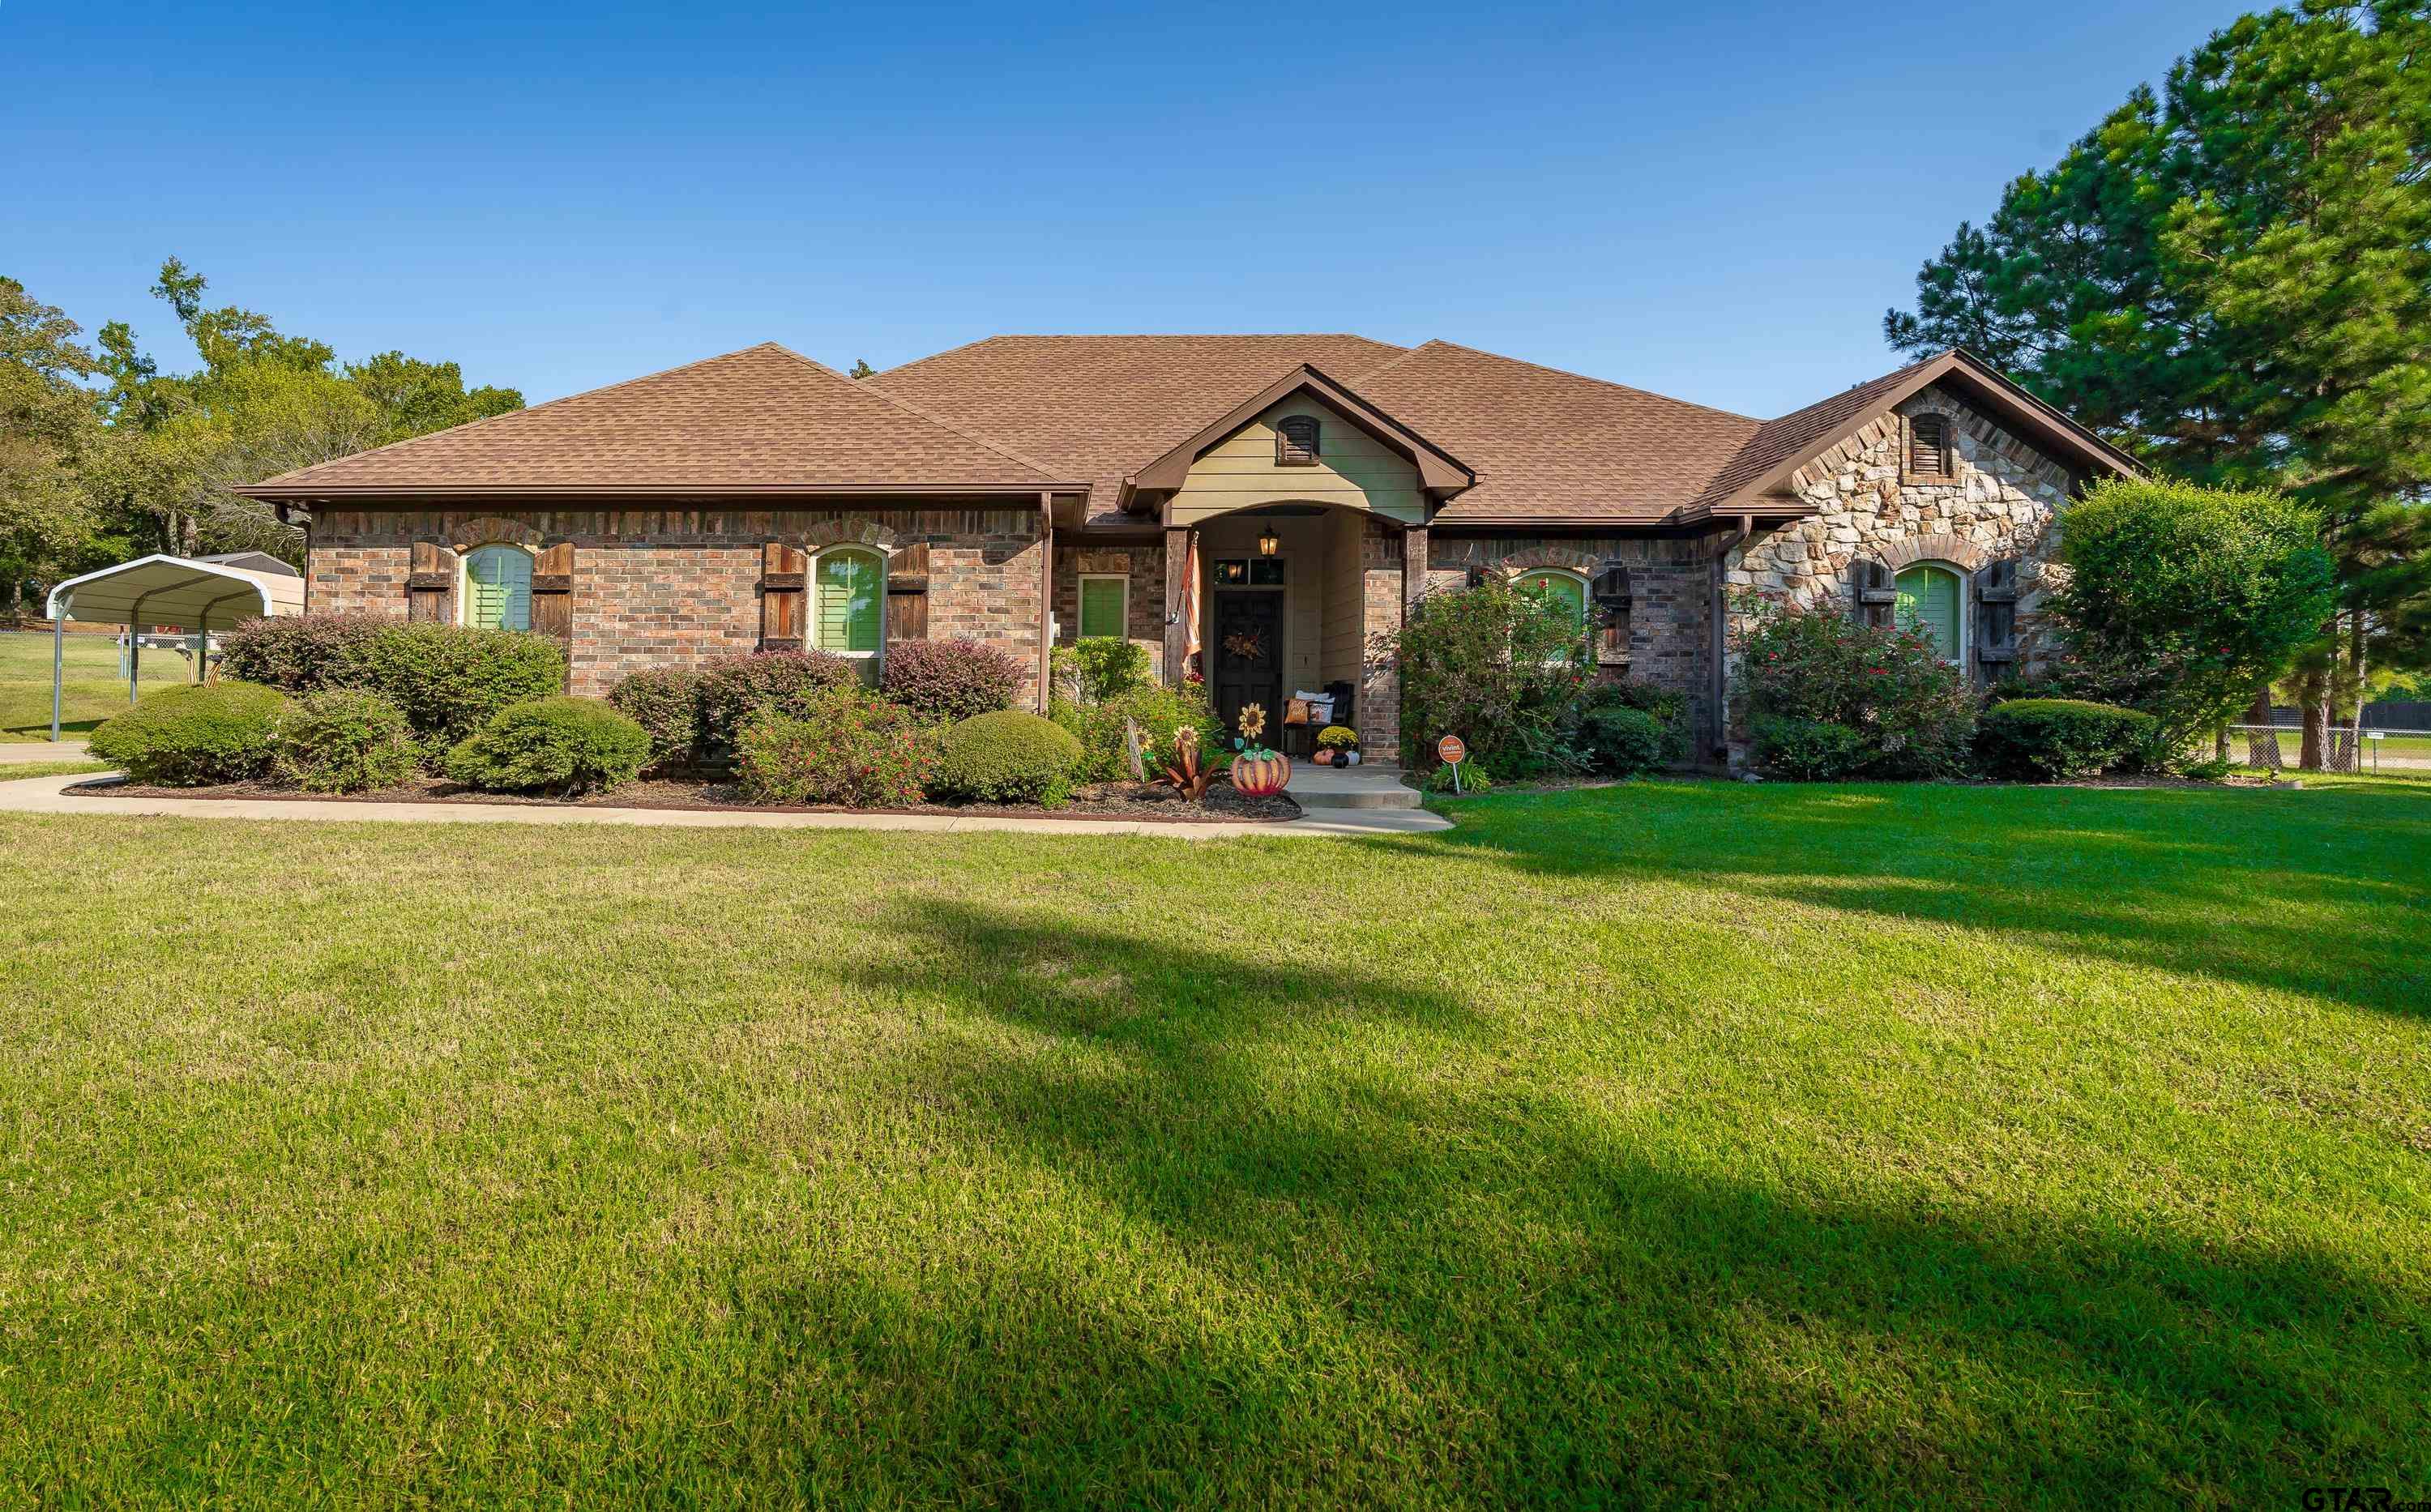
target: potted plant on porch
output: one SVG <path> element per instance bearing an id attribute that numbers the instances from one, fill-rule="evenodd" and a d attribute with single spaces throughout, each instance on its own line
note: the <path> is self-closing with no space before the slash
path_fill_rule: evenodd
<path id="1" fill-rule="evenodd" d="M 1261 703 L 1245 704 L 1238 718 L 1239 738 L 1234 743 L 1239 753 L 1230 768 L 1234 790 L 1248 797 L 1268 796 L 1283 791 L 1290 777 L 1290 760 L 1258 743 L 1266 727 L 1266 713 Z"/>
<path id="2" fill-rule="evenodd" d="M 1359 764 L 1358 734 L 1349 727 L 1341 725 L 1327 725 L 1317 734 L 1316 759 L 1318 764 L 1347 766 Z"/>

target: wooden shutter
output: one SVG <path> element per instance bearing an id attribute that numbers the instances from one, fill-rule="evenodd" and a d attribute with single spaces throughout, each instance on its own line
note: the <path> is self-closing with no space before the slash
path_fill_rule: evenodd
<path id="1" fill-rule="evenodd" d="M 1595 606 L 1598 630 L 1596 651 L 1600 664 L 1626 664 L 1630 659 L 1630 618 L 1633 600 L 1630 575 L 1625 565 L 1615 563 L 1606 565 L 1592 580 L 1591 594 Z"/>
<path id="2" fill-rule="evenodd" d="M 418 541 L 411 546 L 408 584 L 408 617 L 410 621 L 445 623 L 454 619 L 452 598 L 457 580 L 457 561 L 454 553 L 437 542 Z"/>
<path id="3" fill-rule="evenodd" d="M 1889 628 L 1897 594 L 1892 575 L 1887 566 L 1878 561 L 1861 558 L 1852 564 L 1852 579 L 1856 616 L 1864 623 L 1876 628 Z"/>
<path id="4" fill-rule="evenodd" d="M 1979 675 L 1988 682 L 2009 675 L 2017 660 L 2015 613 L 2018 593 L 2019 561 L 2007 558 L 1987 564 L 1971 575 L 1975 601 L 1975 651 Z"/>
<path id="5" fill-rule="evenodd" d="M 1947 448 L 1946 422 L 1943 416 L 1927 414 L 1911 417 L 1909 424 L 1910 446 L 1908 472 L 1915 477 L 1928 479 L 1948 477 L 1951 471 Z"/>
<path id="6" fill-rule="evenodd" d="M 571 655 L 574 546 L 570 543 L 561 543 L 538 553 L 530 583 L 530 627 L 533 631 L 555 640 Z"/>
<path id="7" fill-rule="evenodd" d="M 807 561 L 800 549 L 772 542 L 763 546 L 761 650 L 767 651 L 797 651 L 802 649 L 805 619 L 804 605 L 807 583 Z"/>
<path id="8" fill-rule="evenodd" d="M 885 616 L 885 638 L 887 642 L 925 640 L 928 634 L 929 546 L 924 541 L 900 547 L 888 562 Z"/>
<path id="9" fill-rule="evenodd" d="M 1319 422 L 1313 417 L 1295 416 L 1283 419 L 1276 428 L 1276 463 L 1280 466 L 1315 466 L 1319 455 L 1320 430 Z"/>

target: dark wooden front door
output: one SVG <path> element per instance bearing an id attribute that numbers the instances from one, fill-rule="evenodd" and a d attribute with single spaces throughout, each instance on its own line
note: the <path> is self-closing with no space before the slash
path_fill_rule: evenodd
<path id="1" fill-rule="evenodd" d="M 1283 595 L 1277 592 L 1217 592 L 1215 596 L 1212 697 L 1227 740 L 1238 733 L 1238 715 L 1244 704 L 1261 703 L 1268 716 L 1265 742 L 1270 746 L 1279 736 L 1283 669 L 1281 639 Z"/>

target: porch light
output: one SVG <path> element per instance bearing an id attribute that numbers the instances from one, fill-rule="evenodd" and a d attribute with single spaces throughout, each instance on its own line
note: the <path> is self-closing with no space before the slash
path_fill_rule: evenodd
<path id="1" fill-rule="evenodd" d="M 1270 525 L 1263 529 L 1257 540 L 1258 550 L 1262 556 L 1270 557 L 1277 555 L 1281 540 Z"/>

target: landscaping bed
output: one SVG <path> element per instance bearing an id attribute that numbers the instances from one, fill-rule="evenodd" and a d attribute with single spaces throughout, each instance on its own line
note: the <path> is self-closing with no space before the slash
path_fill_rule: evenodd
<path id="1" fill-rule="evenodd" d="M 1211 787 L 1202 802 L 1190 803 L 1170 788 L 1122 782 L 1077 787 L 1065 806 L 1050 810 L 1036 805 L 961 803 L 933 800 L 882 807 L 750 803 L 733 783 L 721 780 L 664 778 L 647 779 L 567 798 L 541 795 L 486 792 L 436 776 L 418 776 L 394 786 L 348 795 L 318 794 L 269 780 L 189 787 L 123 781 L 79 782 L 65 791 L 80 796 L 361 802 L 510 805 L 693 811 L 742 810 L 777 813 L 889 813 L 1062 819 L 1116 819 L 1181 823 L 1288 822 L 1302 815 L 1301 807 L 1285 794 L 1250 798 L 1221 782 Z"/>

